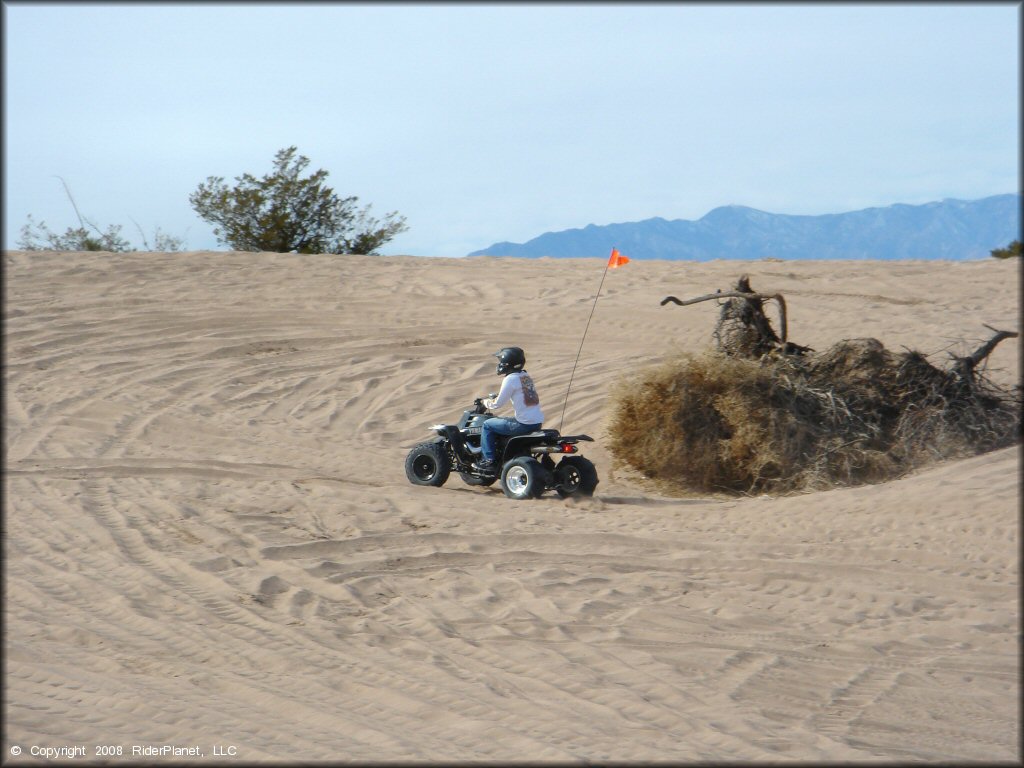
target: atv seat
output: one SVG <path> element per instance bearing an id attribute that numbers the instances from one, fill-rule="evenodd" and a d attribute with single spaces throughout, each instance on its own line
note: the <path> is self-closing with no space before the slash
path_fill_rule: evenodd
<path id="1" fill-rule="evenodd" d="M 540 438 L 553 439 L 559 437 L 560 435 L 559 431 L 554 429 L 542 429 L 523 435 L 519 435 L 518 437 Z"/>

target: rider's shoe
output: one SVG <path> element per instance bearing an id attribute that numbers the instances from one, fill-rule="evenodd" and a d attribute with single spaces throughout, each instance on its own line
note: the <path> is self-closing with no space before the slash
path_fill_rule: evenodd
<path id="1" fill-rule="evenodd" d="M 473 468 L 481 472 L 491 474 L 497 474 L 497 463 L 493 460 L 483 459 L 472 464 Z"/>

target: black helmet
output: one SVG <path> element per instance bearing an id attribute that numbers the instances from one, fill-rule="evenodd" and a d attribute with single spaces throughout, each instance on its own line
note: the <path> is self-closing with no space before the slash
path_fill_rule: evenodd
<path id="1" fill-rule="evenodd" d="M 494 354 L 498 358 L 497 373 L 499 375 L 523 370 L 526 360 L 524 351 L 518 347 L 505 347 Z"/>

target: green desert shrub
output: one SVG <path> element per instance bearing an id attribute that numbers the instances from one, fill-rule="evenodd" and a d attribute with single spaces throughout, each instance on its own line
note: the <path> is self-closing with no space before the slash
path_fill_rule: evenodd
<path id="1" fill-rule="evenodd" d="M 42 221 L 36 222 L 30 214 L 26 223 L 22 228 L 20 238 L 17 244 L 20 249 L 29 251 L 44 250 L 73 252 L 80 251 L 95 251 L 124 252 L 133 250 L 129 242 L 120 235 L 121 225 L 111 225 L 104 231 L 94 226 L 88 229 L 86 226 L 70 227 L 63 233 L 54 232 Z"/>
<path id="2" fill-rule="evenodd" d="M 143 249 L 134 246 L 120 234 L 122 227 L 118 225 L 110 225 L 103 231 L 92 221 L 81 214 L 68 186 L 64 179 L 58 176 L 79 223 L 79 227 L 69 227 L 62 234 L 51 230 L 44 221 L 36 222 L 32 216 L 28 215 L 26 224 L 22 227 L 17 245 L 21 250 L 34 251 L 45 250 L 67 252 L 89 251 L 126 252 L 142 250 L 174 252 L 184 250 L 184 240 L 168 234 L 156 228 L 152 247 L 141 228 L 135 223 L 143 242 Z"/>
<path id="3" fill-rule="evenodd" d="M 228 186 L 222 177 L 210 176 L 190 195 L 189 202 L 200 218 L 214 225 L 214 233 L 220 242 L 236 250 L 277 252 L 359 254 L 370 254 L 408 228 L 403 217 L 396 212 L 387 213 L 382 221 L 370 215 L 371 205 L 357 210 L 355 196 L 341 198 L 325 183 L 328 173 L 321 169 L 303 178 L 309 159 L 297 153 L 297 148 L 292 146 L 276 152 L 271 173 L 259 178 L 247 173 L 235 178 L 235 186 Z"/>
<path id="4" fill-rule="evenodd" d="M 1020 240 L 1014 240 L 1005 248 L 997 248 L 990 251 L 991 256 L 995 258 L 1004 259 L 1022 256 L 1022 245 Z"/>

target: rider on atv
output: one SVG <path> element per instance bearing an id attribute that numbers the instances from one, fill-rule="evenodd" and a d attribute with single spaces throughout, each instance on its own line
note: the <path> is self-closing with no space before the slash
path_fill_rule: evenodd
<path id="1" fill-rule="evenodd" d="M 496 435 L 516 436 L 540 431 L 544 418 L 535 384 L 525 369 L 526 358 L 523 350 L 518 347 L 505 347 L 494 354 L 498 359 L 496 373 L 505 377 L 496 398 L 483 400 L 484 406 L 489 410 L 503 406 L 511 401 L 514 411 L 514 418 L 493 417 L 483 423 L 481 435 L 482 459 L 473 465 L 478 471 L 497 474 L 496 451 Z"/>

